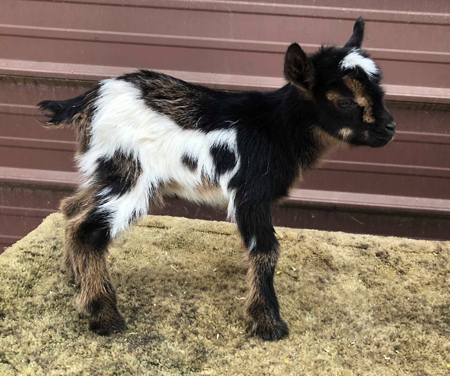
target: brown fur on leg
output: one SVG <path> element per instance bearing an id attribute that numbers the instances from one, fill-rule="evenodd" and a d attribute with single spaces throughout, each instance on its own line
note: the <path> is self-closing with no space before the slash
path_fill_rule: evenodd
<path id="1" fill-rule="evenodd" d="M 247 313 L 254 321 L 252 330 L 253 334 L 258 336 L 266 340 L 275 340 L 280 339 L 289 334 L 288 326 L 281 318 L 279 312 L 279 307 L 273 285 L 273 277 L 275 268 L 278 258 L 278 248 L 268 253 L 254 253 L 250 252 L 248 255 L 248 271 L 247 275 L 250 287 L 246 308 Z"/>
<path id="2" fill-rule="evenodd" d="M 86 313 L 90 316 L 89 323 L 89 328 L 99 334 L 106 335 L 125 328 L 125 321 L 117 308 L 116 293 L 111 283 L 106 264 L 105 257 L 109 240 L 107 225 L 99 218 L 95 217 L 95 196 L 96 190 L 88 189 L 79 192 L 74 196 L 63 201 L 62 209 L 66 217 L 66 250 L 65 259 L 66 265 L 73 273 L 75 281 L 82 288 L 77 300 L 77 306 L 79 310 Z"/>
<path id="3" fill-rule="evenodd" d="M 68 197 L 61 201 L 60 209 L 65 217 L 66 221 L 66 232 L 65 230 L 66 243 L 64 257 L 64 268 L 68 276 L 69 280 L 79 286 L 80 282 L 80 279 L 76 277 L 72 255 L 68 248 L 72 234 L 69 239 L 67 228 L 70 221 L 71 227 L 73 227 L 76 223 L 80 223 L 84 220 L 95 205 L 95 194 L 99 191 L 94 186 L 86 189 L 78 191 L 74 196 Z"/>
<path id="4" fill-rule="evenodd" d="M 112 332 L 125 329 L 125 321 L 118 310 L 117 305 L 116 293 L 111 283 L 107 269 L 104 255 L 97 256 L 92 253 L 76 259 L 76 266 L 84 268 L 83 272 L 80 273 L 81 281 L 81 291 L 77 299 L 77 306 L 80 311 L 85 312 L 90 315 L 89 322 L 89 329 L 101 335 L 106 335 Z"/>

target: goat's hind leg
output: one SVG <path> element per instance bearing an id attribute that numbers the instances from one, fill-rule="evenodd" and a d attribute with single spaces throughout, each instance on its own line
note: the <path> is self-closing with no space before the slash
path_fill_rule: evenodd
<path id="1" fill-rule="evenodd" d="M 65 218 L 66 224 L 66 231 L 65 238 L 66 236 L 65 249 L 63 263 L 64 269 L 68 276 L 70 282 L 74 283 L 79 287 L 81 282 L 79 273 L 75 274 L 75 268 L 73 256 L 73 246 L 71 246 L 73 237 L 72 231 L 74 226 L 78 223 L 81 223 L 88 213 L 95 205 L 95 199 L 94 197 L 98 190 L 91 188 L 88 189 L 80 190 L 73 196 L 65 198 L 61 203 L 60 209 Z"/>
<path id="2" fill-rule="evenodd" d="M 87 189 L 68 199 L 63 202 L 63 211 L 66 216 L 66 247 L 65 262 L 70 272 L 72 272 L 76 283 L 80 285 L 81 290 L 77 299 L 77 306 L 79 310 L 89 315 L 89 329 L 101 335 L 106 335 L 125 328 L 125 320 L 119 312 L 117 306 L 117 300 L 115 290 L 111 282 L 107 268 L 106 261 L 107 246 L 111 239 L 110 232 L 110 227 L 107 217 L 108 213 L 102 212 L 96 203 L 91 191 Z M 75 213 L 70 210 L 74 205 L 78 208 Z"/>

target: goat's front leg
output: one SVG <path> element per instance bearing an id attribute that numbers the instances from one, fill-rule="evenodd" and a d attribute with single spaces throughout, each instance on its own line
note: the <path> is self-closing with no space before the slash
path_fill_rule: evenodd
<path id="1" fill-rule="evenodd" d="M 248 260 L 248 277 L 250 288 L 247 304 L 247 314 L 253 319 L 253 326 L 252 330 L 253 334 L 267 340 L 275 340 L 280 339 L 289 333 L 288 327 L 284 320 L 280 317 L 278 301 L 275 292 L 273 282 L 273 278 L 279 252 L 279 247 L 271 221 L 270 207 L 269 203 L 257 204 L 245 204 L 241 203 L 237 208 L 236 213 L 236 218 L 241 235 L 247 248 Z"/>

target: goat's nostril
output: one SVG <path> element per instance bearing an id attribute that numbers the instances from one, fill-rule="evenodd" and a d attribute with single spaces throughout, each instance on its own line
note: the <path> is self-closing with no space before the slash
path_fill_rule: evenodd
<path id="1" fill-rule="evenodd" d="M 394 122 L 392 122 L 390 123 L 386 125 L 385 124 L 385 128 L 386 128 L 390 131 L 394 131 L 396 127 L 396 123 Z"/>

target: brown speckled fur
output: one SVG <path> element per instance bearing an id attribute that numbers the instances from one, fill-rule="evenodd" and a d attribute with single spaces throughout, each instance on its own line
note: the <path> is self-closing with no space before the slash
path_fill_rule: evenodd
<path id="1" fill-rule="evenodd" d="M 117 309 L 116 294 L 109 277 L 105 259 L 107 251 L 106 245 L 100 249 L 96 248 L 88 241 L 83 241 L 82 226 L 96 205 L 96 195 L 101 187 L 95 186 L 78 192 L 74 196 L 64 199 L 61 205 L 61 209 L 66 218 L 65 239 L 65 265 L 69 276 L 73 278 L 75 283 L 81 287 L 77 300 L 77 306 L 80 312 L 84 312 L 90 315 L 89 324 L 90 329 L 100 334 L 108 334 L 112 331 L 124 329 L 125 321 Z"/>
<path id="2" fill-rule="evenodd" d="M 279 253 L 278 247 L 269 253 L 248 253 L 247 260 L 248 267 L 247 276 L 249 287 L 248 297 L 246 303 L 246 309 L 248 316 L 253 318 L 253 325 L 252 332 L 256 335 L 263 335 L 263 338 L 268 340 L 279 338 L 287 333 L 288 329 L 286 323 L 282 320 L 280 316 L 276 314 L 272 308 L 273 303 L 267 300 L 267 295 L 262 294 L 261 287 L 265 285 L 267 281 L 261 280 L 261 278 L 267 278 L 267 276 L 273 276 L 274 271 L 277 264 Z M 271 331 L 275 331 L 275 337 L 268 336 Z"/>
<path id="3" fill-rule="evenodd" d="M 196 129 L 198 122 L 202 120 L 197 116 L 202 110 L 201 106 L 207 98 L 207 96 L 202 96 L 203 92 L 196 90 L 190 90 L 190 86 L 181 85 L 177 80 L 169 76 L 163 75 L 147 80 L 138 80 L 128 76 L 127 80 L 139 87 L 146 93 L 142 96 L 148 106 L 157 112 L 170 118 L 182 128 L 187 129 Z"/>

